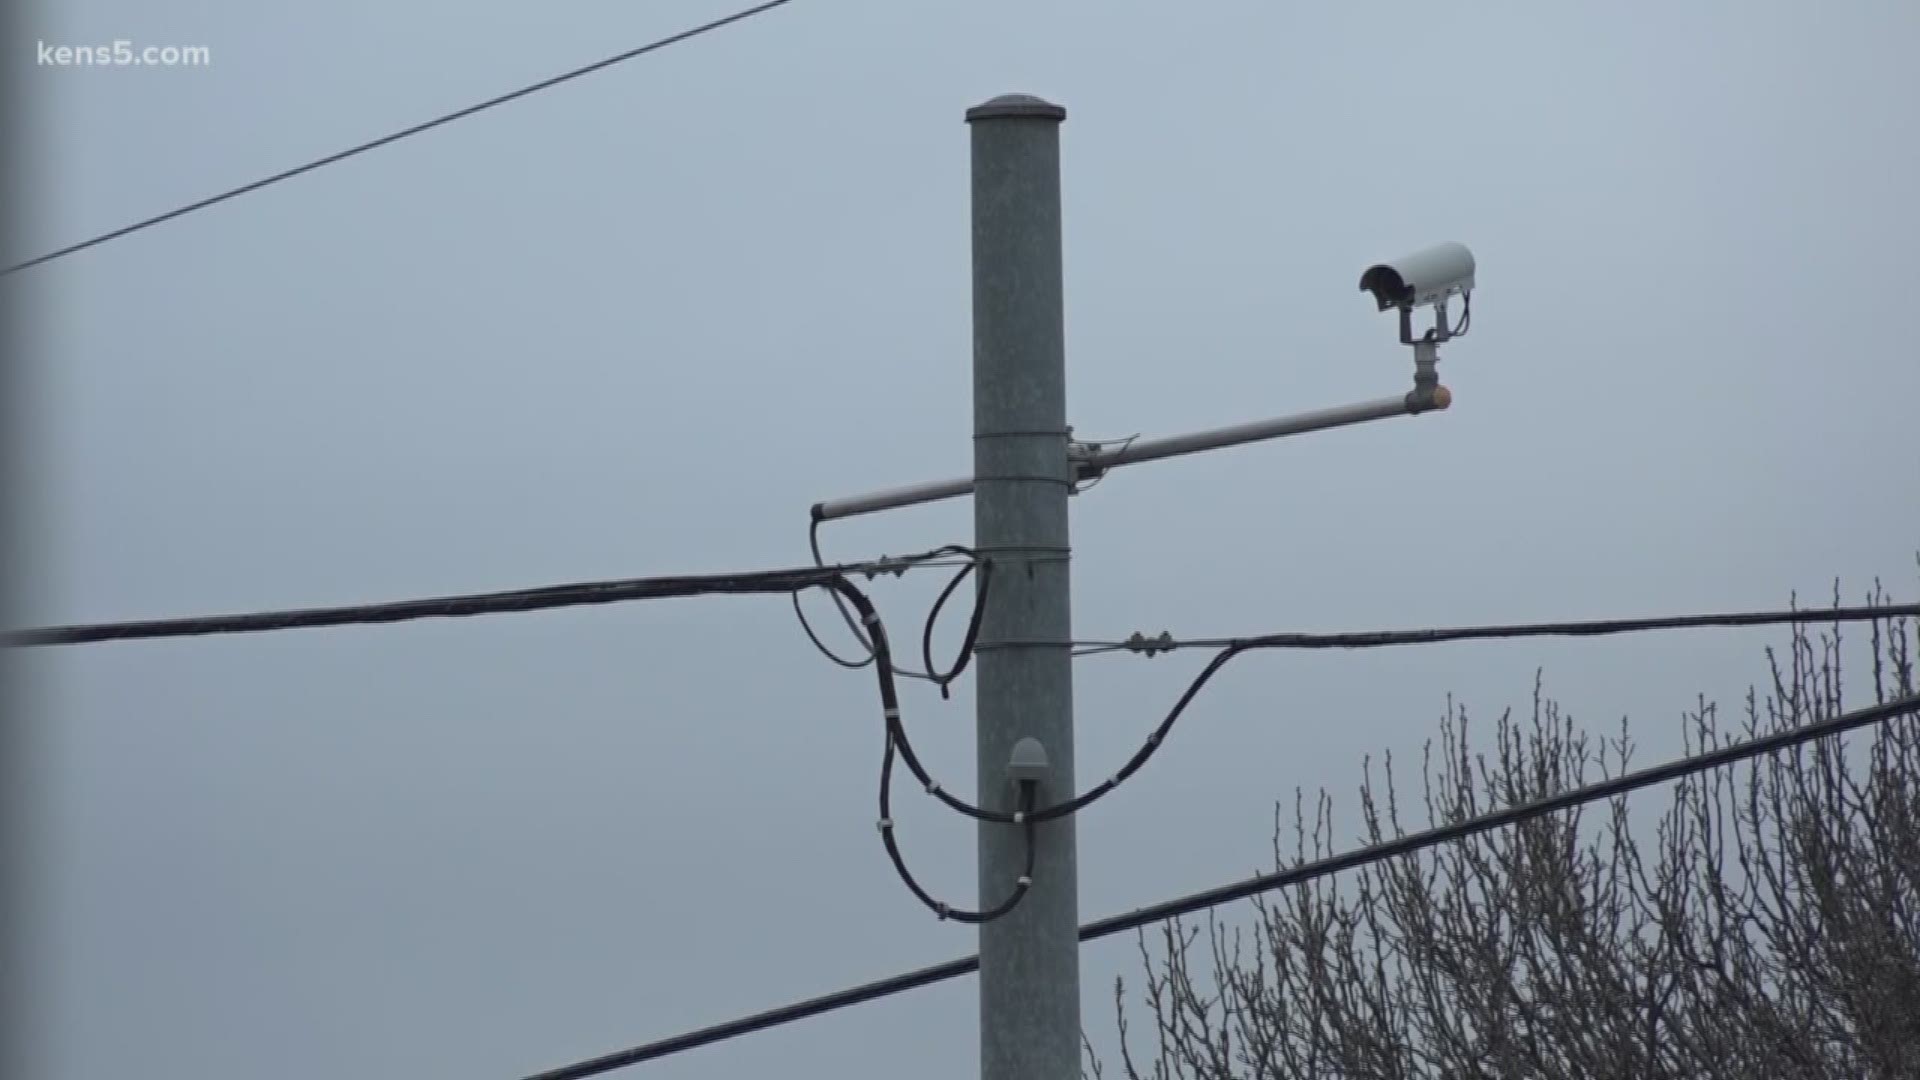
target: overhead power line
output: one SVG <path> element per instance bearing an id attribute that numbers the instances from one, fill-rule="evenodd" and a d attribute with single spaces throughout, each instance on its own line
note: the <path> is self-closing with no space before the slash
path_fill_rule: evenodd
<path id="1" fill-rule="evenodd" d="M 1920 603 L 1910 604 L 1685 615 L 1648 618 L 1337 633 L 1279 633 L 1237 638 L 1173 638 L 1169 633 L 1151 638 L 1137 633 L 1126 641 L 1073 641 L 1077 656 L 1126 651 L 1150 655 L 1168 651 L 1200 648 L 1245 650 L 1260 649 L 1353 649 L 1483 639 L 1559 636 L 1595 636 L 1672 629 L 1869 621 L 1903 617 L 1920 617 Z"/>
<path id="2" fill-rule="evenodd" d="M 383 624 L 431 618 L 458 617 L 716 594 L 781 594 L 812 588 L 828 588 L 840 594 L 846 575 L 888 573 L 919 566 L 954 565 L 948 556 L 963 555 L 966 549 L 948 547 L 917 555 L 854 564 L 697 576 L 655 577 L 597 581 L 507 591 L 334 607 L 281 610 L 211 616 L 44 627 L 6 633 L 0 639 L 8 647 L 69 645 L 121 640 L 244 633 L 351 625 Z"/>
<path id="3" fill-rule="evenodd" d="M 926 792 L 951 809 L 981 822 L 1029 826 L 1076 814 L 1125 784 L 1162 748 L 1175 725 L 1213 677 L 1238 655 L 1260 648 L 1371 647 L 1489 637 L 1516 637 L 1546 634 L 1592 634 L 1709 626 L 1735 626 L 1882 619 L 1920 612 L 1920 604 L 1828 609 L 1824 611 L 1757 612 L 1663 617 L 1645 619 L 1403 631 L 1379 631 L 1339 635 L 1278 634 L 1212 643 L 1220 648 L 1121 768 L 1086 790 L 1041 807 L 1024 805 L 1017 811 L 992 810 L 967 801 L 938 782 L 915 753 L 906 728 L 896 710 L 887 713 L 887 740 L 881 767 L 880 828 L 897 871 L 910 890 L 941 918 L 967 916 L 950 914 L 948 906 L 931 898 L 910 875 L 894 844 L 889 799 L 896 753 Z M 962 650 L 962 660 L 950 673 L 957 676 L 979 629 L 992 562 L 979 563 L 983 578 Z M 883 687 L 890 686 L 891 653 L 883 641 L 873 648 Z M 939 605 L 927 619 L 924 644 L 929 642 Z M 1024 892 L 1024 886 L 1004 908 L 993 908 L 995 915 L 1005 914 Z M 942 595 L 943 601 L 967 572 L 963 570 Z M 859 625 L 849 614 L 849 626 Z"/>
<path id="4" fill-rule="evenodd" d="M 768 0 L 757 5 L 560 74 L 326 156 L 28 260 L 0 271 L 0 277 L 16 273 L 126 236 L 390 144 L 707 33 L 782 6 L 791 0 Z"/>
<path id="5" fill-rule="evenodd" d="M 1596 622 L 1577 622 L 1401 631 L 1375 631 L 1332 635 L 1282 634 L 1204 642 L 1219 649 L 1134 753 L 1114 774 L 1080 793 L 1020 815 L 987 809 L 966 801 L 936 781 L 914 751 L 903 724 L 891 718 L 889 752 L 883 760 L 883 785 L 888 781 L 894 745 L 910 771 L 929 793 L 953 810 L 983 822 L 1014 824 L 1026 819 L 1044 822 L 1074 814 L 1109 794 L 1144 767 L 1166 741 L 1176 723 L 1210 680 L 1235 657 L 1257 649 L 1364 648 L 1482 638 L 1511 638 L 1554 634 L 1589 635 L 1708 626 L 1745 626 L 1791 623 L 1873 620 L 1920 613 L 1920 604 L 1828 609 L 1824 611 L 1757 612 L 1682 616 Z M 1136 635 L 1136 642 L 1118 643 L 1121 647 L 1158 649 L 1203 643 L 1141 639 Z M 977 628 L 980 616 L 977 607 L 972 621 Z"/>
<path id="6" fill-rule="evenodd" d="M 1413 854 L 1422 850 L 1714 768 L 1720 767 L 1920 711 L 1920 695 L 1914 695 L 1679 759 L 1513 807 L 1233 883 L 1086 924 L 1079 929 L 1079 941 L 1093 941 L 1387 859 Z M 973 956 L 927 967 L 533 1075 L 525 1080 L 578 1080 L 977 972 L 980 960 Z"/>
<path id="7" fill-rule="evenodd" d="M 958 659 L 944 672 L 936 671 L 931 656 L 931 634 L 941 605 L 976 567 L 970 549 L 952 545 L 915 555 L 852 564 L 730 574 L 597 581 L 529 589 L 337 607 L 266 611 L 240 614 L 38 628 L 0 635 L 8 647 L 87 644 L 97 642 L 371 624 L 717 594 L 779 594 L 821 588 L 850 604 L 865 628 L 863 637 L 874 658 L 886 740 L 879 790 L 879 821 L 884 847 L 895 869 L 912 894 L 942 919 L 981 924 L 1004 916 L 1020 903 L 1033 885 L 1034 828 L 1039 819 L 1009 818 L 1024 827 L 1026 863 L 1000 903 L 980 910 L 958 908 L 933 896 L 910 874 L 891 821 L 892 760 L 905 741 L 892 648 L 877 610 L 848 576 L 903 573 L 910 568 L 953 564 L 949 556 L 961 556 L 961 568 L 944 589 L 928 618 L 921 645 L 929 676 L 943 690 L 966 669 L 979 628 L 986 587 L 980 588 Z M 1023 810 L 1031 808 L 1033 792 L 1030 784 L 1023 791 Z"/>

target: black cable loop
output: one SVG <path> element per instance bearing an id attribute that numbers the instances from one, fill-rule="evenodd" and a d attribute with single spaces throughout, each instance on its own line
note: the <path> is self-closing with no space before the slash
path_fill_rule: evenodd
<path id="1" fill-rule="evenodd" d="M 798 590 L 791 597 L 796 615 L 806 635 L 820 653 L 838 666 L 852 670 L 864 668 L 876 660 L 873 645 L 839 592 L 830 590 L 829 594 L 845 625 L 866 654 L 862 659 L 850 660 L 837 654 L 827 647 L 815 631 L 800 604 Z M 962 545 L 945 545 L 913 558 L 917 561 L 948 555 L 963 555 L 972 561 L 958 572 L 942 593 L 929 616 L 925 637 L 930 641 L 933 621 L 946 599 L 979 561 L 974 551 Z M 944 675 L 933 672 L 929 644 L 926 648 L 926 670 L 920 671 L 896 667 L 894 671 L 897 675 L 933 683 L 940 688 L 943 699 L 951 696 L 947 685 L 957 679 L 969 661 L 965 655 Z M 809 527 L 809 549 L 816 568 L 825 568 L 819 537 L 820 519 L 813 519 Z"/>
<path id="2" fill-rule="evenodd" d="M 873 644 L 857 623 L 837 592 L 830 592 L 833 601 L 846 626 L 863 648 L 867 649 L 870 662 L 874 654 Z M 809 544 L 811 555 L 816 566 L 824 565 L 819 537 L 820 521 L 814 518 L 809 524 Z"/>
<path id="3" fill-rule="evenodd" d="M 814 631 L 800 603 L 800 590 L 795 590 L 790 596 L 795 613 L 805 634 L 818 651 L 836 665 L 852 670 L 862 669 L 875 661 L 875 656 L 870 650 L 865 658 L 860 660 L 849 660 L 833 652 Z M 833 593 L 837 601 L 839 596 Z"/>
<path id="4" fill-rule="evenodd" d="M 969 664 L 975 647 L 991 587 L 993 563 L 989 560 L 981 560 L 970 564 L 956 574 L 942 591 L 931 608 L 923 628 L 922 641 L 923 662 L 931 679 L 939 689 L 943 701 L 950 698 L 949 685 L 961 675 Z M 940 611 L 961 583 L 977 566 L 979 570 L 979 583 L 974 607 L 955 661 L 946 672 L 935 672 L 932 656 L 932 636 Z"/>
<path id="5" fill-rule="evenodd" d="M 975 820 L 1006 824 L 1025 822 L 1036 824 L 1073 814 L 1105 796 L 1136 773 L 1152 757 L 1192 700 L 1222 666 L 1249 646 L 1247 642 L 1233 641 L 1212 660 L 1175 703 L 1169 713 L 1119 771 L 1100 784 L 1064 802 L 1018 814 L 984 809 L 952 795 L 934 779 L 916 754 L 900 718 L 895 666 L 884 628 L 870 600 L 842 574 L 821 585 L 829 589 L 849 628 L 871 649 L 867 662 L 875 662 L 881 689 L 888 743 L 882 765 L 889 785 L 895 750 L 924 789 L 950 808 Z M 981 583 L 960 656 L 950 672 L 923 676 L 943 689 L 964 670 L 976 641 L 990 587 L 992 561 L 979 560 L 955 574 L 936 602 L 923 632 L 923 653 L 930 669 L 933 617 L 975 565 L 981 567 Z M 940 554 L 964 553 L 977 559 L 976 552 L 956 545 L 935 550 Z M 816 563 L 820 562 L 817 521 L 809 532 Z M 859 629 L 862 622 L 871 627 L 870 632 Z M 839 603 L 843 597 L 855 611 Z M 882 822 L 889 820 L 883 804 Z M 924 902 L 930 899 L 916 889 Z"/>
<path id="6" fill-rule="evenodd" d="M 976 924 L 999 918 L 1019 903 L 1031 887 L 1034 858 L 1034 827 L 1039 823 L 1029 812 L 1037 785 L 1023 782 L 1020 822 L 1026 826 L 1025 867 L 1010 896 L 992 909 L 977 911 L 953 908 L 929 894 L 908 871 L 893 832 L 891 818 L 891 779 L 896 740 L 901 733 L 898 690 L 888 637 L 876 609 L 863 592 L 842 574 L 819 585 L 846 599 L 860 615 L 860 621 L 870 628 L 868 638 L 873 647 L 875 672 L 886 722 L 887 742 L 883 758 L 879 802 L 881 831 L 884 844 L 897 872 L 915 896 L 943 919 Z M 1006 823 L 1015 823 L 1015 814 L 1006 814 Z"/>
<path id="7" fill-rule="evenodd" d="M 1025 898 L 1032 886 L 1036 852 L 1035 831 L 1038 823 L 1030 814 L 1037 784 L 1033 781 L 1021 781 L 1021 824 L 1023 830 L 1024 846 L 1023 870 L 1006 897 L 992 908 L 977 910 L 955 908 L 931 895 L 915 878 L 906 865 L 895 836 L 891 813 L 891 789 L 894 743 L 890 737 L 883 759 L 880 792 L 880 829 L 887 852 L 898 875 L 912 893 L 940 919 L 975 925 L 993 921 L 1009 913 Z"/>

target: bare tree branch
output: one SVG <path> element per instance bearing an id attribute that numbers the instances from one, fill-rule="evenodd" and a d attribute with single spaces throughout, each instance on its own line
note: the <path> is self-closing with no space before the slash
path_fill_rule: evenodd
<path id="1" fill-rule="evenodd" d="M 1137 1058 L 1128 1044 L 1128 995 L 1115 983 L 1121 1069 L 1128 1080 L 1697 1080 L 1912 1080 L 1920 1075 L 1920 723 L 1911 718 L 1678 781 L 1657 820 L 1625 801 L 1533 821 L 1255 900 L 1251 927 L 1206 926 L 1208 973 L 1195 963 L 1199 928 L 1164 926 L 1158 950 L 1139 940 L 1146 977 L 1138 1002 L 1154 1020 L 1155 1057 Z M 1419 764 L 1423 827 L 1453 822 L 1627 771 L 1633 748 L 1624 719 L 1613 738 L 1593 738 L 1549 697 L 1537 676 L 1530 718 L 1502 714 L 1476 745 L 1467 709 L 1450 698 Z M 1782 652 L 1766 651 L 1769 693 L 1752 692 L 1732 726 L 1704 699 L 1682 719 L 1688 753 L 1804 724 L 1843 711 L 1842 639 L 1837 625 L 1819 634 L 1801 628 Z M 1296 791 L 1290 828 L 1276 806 L 1273 854 L 1277 865 L 1326 856 L 1335 850 L 1333 799 Z M 1915 692 L 1914 624 L 1902 618 L 1870 626 L 1871 692 L 1877 702 Z M 1394 758 L 1364 761 L 1358 805 L 1361 840 L 1373 843 L 1406 835 Z M 1105 1080 L 1089 1043 L 1090 1076 Z M 1868 602 L 1887 600 L 1876 580 Z"/>

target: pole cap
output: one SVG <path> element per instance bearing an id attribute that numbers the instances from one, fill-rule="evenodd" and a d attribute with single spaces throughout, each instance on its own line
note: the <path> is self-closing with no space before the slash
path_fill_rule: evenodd
<path id="1" fill-rule="evenodd" d="M 1043 119 L 1057 121 L 1065 121 L 1067 111 L 1063 107 L 1030 94 L 1005 94 L 968 109 L 964 118 L 970 123 L 979 120 L 1017 118 Z"/>

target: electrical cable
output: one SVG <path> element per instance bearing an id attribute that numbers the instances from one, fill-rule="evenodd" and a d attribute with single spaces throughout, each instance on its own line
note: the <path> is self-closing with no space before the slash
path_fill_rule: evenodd
<path id="1" fill-rule="evenodd" d="M 757 5 L 560 74 L 335 153 L 68 246 L 52 251 L 0 270 L 0 278 L 71 255 L 356 156 L 578 78 L 747 19 L 786 4 L 791 0 L 768 0 Z"/>
<path id="2" fill-rule="evenodd" d="M 978 924 L 1005 915 L 1024 897 L 1031 884 L 1033 864 L 1033 828 L 1028 826 L 1026 866 L 1008 900 L 986 911 L 959 910 L 931 897 L 908 872 L 890 827 L 890 782 L 895 740 L 904 738 L 891 648 L 877 612 L 868 598 L 847 578 L 850 573 L 904 572 L 966 549 L 943 547 L 918 555 L 836 566 L 699 576 L 645 578 L 581 583 L 508 591 L 339 607 L 258 612 L 242 614 L 38 628 L 4 635 L 8 647 L 84 644 L 108 641 L 388 623 L 420 619 L 537 610 L 634 600 L 676 598 L 713 594 L 763 594 L 823 588 L 852 605 L 868 629 L 865 636 L 873 650 L 887 738 L 881 778 L 880 807 L 881 829 L 889 856 L 911 891 L 943 918 Z M 966 669 L 984 606 L 977 601 L 957 662 L 934 679 L 943 687 Z M 1033 797 L 1033 785 L 1024 785 L 1022 809 L 1006 816 L 1010 823 L 1022 823 Z M 940 595 L 941 604 L 976 566 L 969 561 Z M 930 667 L 932 615 L 922 642 Z M 987 575 L 983 570 L 979 597 L 984 598 Z"/>
<path id="3" fill-rule="evenodd" d="M 870 661 L 873 653 L 873 646 L 859 625 L 837 595 L 834 599 L 835 606 L 847 628 L 868 652 Z M 808 536 L 810 553 L 816 566 L 824 565 L 819 536 L 820 523 L 819 519 L 812 519 L 809 525 Z"/>
<path id="4" fill-rule="evenodd" d="M 351 625 L 382 624 L 422 619 L 543 610 L 574 606 L 719 594 L 773 594 L 826 586 L 847 574 L 896 572 L 915 567 L 939 565 L 950 548 L 926 553 L 847 565 L 696 576 L 659 577 L 596 581 L 508 591 L 335 607 L 270 611 L 212 616 L 45 627 L 0 633 L 0 646 L 21 647 L 85 644 L 105 641 L 241 633 Z"/>
<path id="5" fill-rule="evenodd" d="M 940 691 L 943 700 L 950 696 L 949 686 L 962 672 L 969 662 L 973 639 L 971 631 L 957 662 L 945 673 L 936 672 L 931 658 L 931 636 L 938 616 L 946 601 L 979 562 L 971 549 L 960 545 L 948 545 L 936 550 L 940 554 L 960 554 L 974 560 L 956 574 L 939 596 L 928 615 L 923 635 L 923 657 L 926 669 L 918 671 L 901 667 L 895 669 L 896 675 L 933 683 Z M 838 666 L 857 671 L 875 661 L 873 645 L 840 596 L 833 593 L 832 599 L 844 624 L 867 655 L 855 661 L 842 656 L 827 646 L 811 625 L 796 592 L 791 598 L 795 614 L 807 638 L 822 655 Z M 810 553 L 817 568 L 825 565 L 819 538 L 820 520 L 810 522 L 808 537 Z M 976 602 L 973 628 L 976 632 L 984 597 Z M 981 589 L 987 587 L 987 574 L 981 574 Z"/>
<path id="6" fill-rule="evenodd" d="M 874 647 L 838 595 L 833 596 L 834 604 L 848 630 L 866 651 L 866 657 L 857 661 L 850 661 L 831 651 L 814 632 L 795 594 L 794 610 L 806 634 L 820 652 L 837 665 L 854 670 L 860 669 L 875 661 Z M 816 519 L 811 522 L 808 535 L 810 552 L 816 567 L 825 565 L 819 539 L 820 522 Z M 927 674 L 903 672 L 899 673 L 912 677 Z"/>
<path id="7" fill-rule="evenodd" d="M 1035 781 L 1023 780 L 1020 784 L 1020 809 L 1014 813 L 1014 820 L 1024 831 L 1024 866 L 1008 895 L 994 907 L 977 911 L 958 909 L 934 897 L 919 884 L 906 865 L 895 836 L 890 804 L 894 742 L 890 737 L 881 770 L 879 829 L 888 854 L 898 875 L 912 893 L 940 919 L 978 925 L 993 921 L 1011 912 L 1029 892 L 1033 882 L 1037 823 L 1029 816 L 1037 793 Z"/>
<path id="8" fill-rule="evenodd" d="M 1356 649 L 1469 640 L 1556 636 L 1599 636 L 1643 631 L 1714 627 L 1731 628 L 1787 624 L 1869 621 L 1902 617 L 1920 617 L 1920 603 L 1907 604 L 1684 615 L 1647 618 L 1454 627 L 1396 631 L 1371 631 L 1321 634 L 1305 633 L 1277 633 L 1241 638 L 1202 638 L 1198 639 L 1142 638 L 1131 641 L 1075 641 L 1076 656 L 1123 651 L 1158 653 L 1177 649 L 1237 647 L 1243 649 Z"/>
<path id="9" fill-rule="evenodd" d="M 1462 300 L 1463 308 L 1462 315 L 1455 327 L 1448 331 L 1448 337 L 1456 337 L 1465 335 L 1470 328 L 1471 316 L 1471 291 L 1463 294 Z"/>
<path id="10" fill-rule="evenodd" d="M 1090 942 L 1384 860 L 1402 856 L 1659 783 L 1804 744 L 1900 716 L 1920 713 L 1920 695 L 1913 695 L 1679 759 L 1544 798 L 1244 880 L 1085 924 L 1078 930 L 1079 941 Z M 524 1080 L 579 1080 L 977 972 L 981 963 L 977 955 L 937 964 L 529 1076 Z"/>
<path id="11" fill-rule="evenodd" d="M 864 638 L 871 644 L 885 722 L 885 740 L 878 796 L 879 814 L 877 825 L 890 860 L 907 889 L 939 918 L 977 925 L 990 922 L 1011 912 L 1030 891 L 1034 872 L 1036 823 L 1030 814 L 1038 787 L 1032 780 L 1020 783 L 1020 808 L 1008 815 L 1009 823 L 1022 826 L 1025 844 L 1023 868 L 1009 894 L 996 906 L 980 910 L 959 909 L 931 895 L 909 871 L 895 836 L 891 805 L 893 766 L 897 743 L 904 738 L 889 638 L 876 609 L 865 595 L 843 577 L 837 577 L 833 588 L 836 598 L 843 597 L 853 606 L 865 628 Z M 977 600 L 962 653 L 950 674 L 957 676 L 970 654 L 984 606 L 983 600 Z M 958 575 L 942 595 L 942 601 L 958 585 Z M 922 641 L 930 659 L 930 637 Z M 934 618 L 928 617 L 929 636 Z M 984 599 L 984 586 L 978 595 Z"/>
<path id="12" fill-rule="evenodd" d="M 1158 749 L 1196 695 L 1227 662 L 1247 651 L 1271 648 L 1362 648 L 1471 639 L 1561 635 L 1587 636 L 1636 631 L 1714 626 L 1750 626 L 1786 623 L 1875 620 L 1898 615 L 1920 615 L 1920 604 L 1829 609 L 1824 611 L 1753 612 L 1590 622 L 1577 622 L 1320 635 L 1282 634 L 1209 642 L 1220 649 L 1125 764 L 1101 783 L 1065 801 L 1034 810 L 1029 816 L 1040 823 L 1078 812 L 1114 790 L 1142 768 Z M 946 791 L 923 766 L 899 724 L 891 725 L 898 731 L 901 758 L 930 794 L 958 812 L 980 821 L 1012 823 L 1013 815 L 976 806 Z M 1196 647 L 1200 642 L 1145 640 L 1156 651 L 1179 646 Z M 1107 643 L 1087 643 L 1128 648 L 1142 643 Z"/>
<path id="13" fill-rule="evenodd" d="M 875 658 L 871 652 L 863 659 L 856 661 L 847 659 L 832 651 L 821 639 L 812 628 L 800 604 L 798 590 L 791 595 L 794 611 L 804 632 L 817 651 L 838 666 L 851 670 L 859 670 L 873 663 Z"/>
<path id="14" fill-rule="evenodd" d="M 991 561 L 978 561 L 962 569 L 952 578 L 931 607 L 922 631 L 922 656 L 928 676 L 938 688 L 944 701 L 950 697 L 949 687 L 964 671 L 971 660 L 990 591 L 992 565 Z M 932 637 L 940 611 L 957 588 L 977 566 L 979 574 L 979 583 L 974 606 L 955 661 L 945 672 L 936 671 L 932 656 Z"/>
<path id="15" fill-rule="evenodd" d="M 1066 800 L 1033 811 L 1023 816 L 1035 822 L 1051 821 L 1078 812 L 1114 790 L 1142 768 L 1164 742 L 1166 736 L 1199 692 L 1224 665 L 1244 649 L 1229 648 L 1221 651 L 1189 685 L 1163 719 L 1121 768 L 1099 784 Z M 1013 813 L 984 809 L 955 796 L 934 779 L 913 750 L 902 725 L 891 719 L 888 726 L 898 741 L 900 757 L 928 793 L 958 812 L 979 821 L 1012 824 L 1017 820 Z"/>
<path id="16" fill-rule="evenodd" d="M 994 907 L 977 911 L 957 908 L 932 896 L 909 871 L 895 836 L 891 809 L 892 777 L 896 743 L 904 737 L 890 644 L 883 624 L 871 602 L 844 577 L 838 577 L 833 592 L 849 600 L 866 628 L 865 638 L 871 643 L 885 721 L 886 742 L 880 775 L 878 828 L 891 863 L 908 890 L 941 919 L 973 924 L 983 924 L 1008 914 L 1027 895 L 1032 885 L 1035 855 L 1035 823 L 1030 814 L 1037 787 L 1032 781 L 1022 782 L 1020 809 L 1009 815 L 1009 823 L 1023 826 L 1025 849 L 1023 869 L 1007 897 Z M 969 652 L 983 605 L 978 604 L 968 630 Z M 964 660 L 955 666 L 955 675 L 964 664 Z"/>

